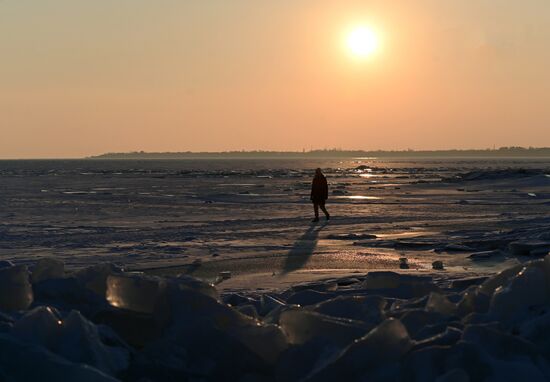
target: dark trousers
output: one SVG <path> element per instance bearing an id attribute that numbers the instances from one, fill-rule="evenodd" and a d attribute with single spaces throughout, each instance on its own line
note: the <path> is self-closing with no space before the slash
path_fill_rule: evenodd
<path id="1" fill-rule="evenodd" d="M 313 200 L 313 204 L 315 216 L 317 219 L 319 216 L 319 207 L 328 218 L 329 214 L 325 207 L 325 201 L 323 200 Z"/>

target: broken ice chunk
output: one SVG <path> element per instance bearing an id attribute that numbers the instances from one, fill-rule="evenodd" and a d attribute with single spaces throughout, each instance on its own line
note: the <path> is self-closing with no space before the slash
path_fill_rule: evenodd
<path id="1" fill-rule="evenodd" d="M 13 267 L 14 265 L 11 261 L 7 260 L 0 260 L 0 269 L 5 268 Z"/>
<path id="2" fill-rule="evenodd" d="M 435 382 L 470 382 L 470 378 L 468 374 L 463 369 L 455 368 L 437 378 Z"/>
<path id="3" fill-rule="evenodd" d="M 107 286 L 106 299 L 112 306 L 142 313 L 153 313 L 166 287 L 165 279 L 139 274 L 126 273 L 118 275 L 109 275 L 107 279 Z"/>
<path id="4" fill-rule="evenodd" d="M 286 304 L 282 301 L 278 299 L 267 294 L 262 294 L 260 300 L 260 309 L 259 313 L 263 316 L 267 315 L 270 312 L 279 307 L 284 307 Z"/>
<path id="5" fill-rule="evenodd" d="M 348 344 L 355 339 L 360 337 L 366 334 L 368 328 L 365 324 L 353 320 L 336 318 L 299 308 L 295 308 L 282 311 L 278 321 L 290 344 L 302 344 L 318 337 L 324 337 L 339 345 L 343 346 Z"/>
<path id="6" fill-rule="evenodd" d="M 492 276 L 481 284 L 480 292 L 485 294 L 489 296 L 492 296 L 495 290 L 499 287 L 504 285 L 510 279 L 519 273 L 524 267 L 521 263 L 512 267 L 506 269 Z"/>
<path id="7" fill-rule="evenodd" d="M 508 248 L 511 254 L 515 256 L 522 256 L 539 254 L 540 255 L 546 255 L 550 249 L 550 242 L 542 241 L 516 241 L 509 243 Z"/>
<path id="8" fill-rule="evenodd" d="M 46 280 L 60 278 L 64 277 L 64 264 L 62 261 L 52 258 L 44 258 L 39 260 L 32 270 L 31 281 L 34 284 Z"/>
<path id="9" fill-rule="evenodd" d="M 366 277 L 364 283 L 366 289 L 390 289 L 399 287 L 401 282 L 399 274 L 394 272 L 378 271 L 373 272 L 369 272 Z"/>
<path id="10" fill-rule="evenodd" d="M 105 372 L 113 374 L 127 367 L 128 361 L 128 354 L 125 348 L 105 346 L 102 342 L 97 327 L 86 319 L 78 311 L 73 311 L 63 320 L 59 319 L 59 314 L 55 309 L 50 307 L 40 306 L 27 313 L 13 325 L 13 334 L 18 338 L 42 346 L 55 353 L 71 361 L 91 365 Z"/>
<path id="11" fill-rule="evenodd" d="M 331 234 L 327 236 L 327 239 L 334 240 L 365 240 L 376 239 L 377 237 L 376 235 L 363 233 L 358 234 L 356 233 L 349 233 L 345 234 Z"/>
<path id="12" fill-rule="evenodd" d="M 484 293 L 480 292 L 481 287 L 473 285 L 468 288 L 464 293 L 462 299 L 458 302 L 457 307 L 457 315 L 465 316 L 473 312 L 480 313 L 484 313 L 488 311 L 490 300 L 490 296 Z"/>
<path id="13" fill-rule="evenodd" d="M 536 345 L 545 352 L 550 348 L 550 313 L 546 313 L 541 316 L 537 316 L 532 319 L 522 323 L 520 327 L 519 335 L 523 338 L 530 341 Z"/>
<path id="14" fill-rule="evenodd" d="M 522 314 L 524 309 L 537 305 L 542 305 L 548 301 L 548 294 L 545 273 L 542 267 L 534 264 L 530 264 L 508 281 L 506 285 L 497 288 L 492 298 L 490 306 L 490 311 L 498 314 L 506 318 Z"/>
<path id="15" fill-rule="evenodd" d="M 70 362 L 65 359 L 54 354 L 42 347 L 23 342 L 7 334 L 1 333 L 0 336 L 0 368 L 2 377 L 9 376 L 11 381 L 68 381 L 91 382 L 116 382 L 118 380 L 105 374 L 94 368 L 87 365 L 77 364 Z"/>
<path id="16" fill-rule="evenodd" d="M 97 326 L 86 319 L 77 311 L 73 311 L 63 320 L 61 328 L 62 329 L 56 345 L 54 351 L 71 361 L 90 365 L 106 373 L 115 375 L 118 372 L 127 368 L 129 359 L 128 351 L 124 348 L 120 347 L 106 346 L 101 340 Z"/>
<path id="17" fill-rule="evenodd" d="M 275 325 L 263 325 L 258 321 L 241 313 L 234 309 L 206 295 L 191 289 L 184 289 L 168 288 L 169 300 L 172 319 L 172 324 L 166 332 L 166 338 L 170 341 L 175 341 L 186 346 L 196 346 L 203 343 L 205 338 L 209 338 L 216 343 L 222 343 L 228 338 L 236 340 L 245 346 L 256 355 L 269 363 L 274 363 L 280 354 L 287 346 L 286 338 L 279 327 Z M 205 349 L 215 347 L 216 344 L 208 343 Z"/>
<path id="18" fill-rule="evenodd" d="M 534 257 L 538 257 L 545 256 L 549 254 L 550 248 L 548 247 L 538 247 L 540 248 L 535 248 L 531 250 L 530 249 L 529 255 Z"/>
<path id="19" fill-rule="evenodd" d="M 211 297 L 216 300 L 220 299 L 219 298 L 219 294 L 214 285 L 193 277 L 186 275 L 179 275 L 177 278 L 168 280 L 172 284 L 176 283 L 179 289 L 190 289 Z"/>
<path id="20" fill-rule="evenodd" d="M 412 343 L 405 327 L 398 319 L 391 318 L 386 320 L 379 325 L 362 338 L 354 342 L 345 349 L 337 359 L 330 363 L 313 375 L 307 380 L 320 381 L 348 381 L 363 380 L 367 372 L 386 364 L 398 361 L 411 349 Z"/>
<path id="21" fill-rule="evenodd" d="M 481 260 L 490 259 L 491 257 L 501 255 L 501 254 L 500 250 L 491 250 L 487 251 L 482 251 L 473 253 L 467 257 L 473 260 Z"/>
<path id="22" fill-rule="evenodd" d="M 417 333 L 428 326 L 432 325 L 436 325 L 440 323 L 448 321 L 448 317 L 440 313 L 424 310 L 426 309 L 410 309 L 405 312 L 401 317 L 400 321 L 406 328 L 408 332 L 411 337 L 416 338 Z"/>
<path id="23" fill-rule="evenodd" d="M 48 348 L 52 347 L 55 344 L 60 332 L 62 322 L 61 321 L 58 313 L 54 308 L 43 306 L 39 306 L 28 312 L 13 325 L 13 333 L 19 338 L 31 342 L 39 344 Z"/>
<path id="24" fill-rule="evenodd" d="M 445 245 L 440 249 L 437 251 L 457 252 L 462 252 L 473 251 L 474 249 L 468 246 L 459 244 L 455 244 L 451 243 L 452 244 L 447 244 Z"/>
<path id="25" fill-rule="evenodd" d="M 426 310 L 430 312 L 434 312 L 439 313 L 446 315 L 453 315 L 456 310 L 456 305 L 449 301 L 446 296 L 439 293 L 435 293 L 431 292 L 429 296 L 428 300 L 426 304 Z"/>
<path id="26" fill-rule="evenodd" d="M 27 309 L 31 304 L 33 300 L 33 296 L 32 287 L 29 281 L 29 273 L 27 267 L 23 265 L 17 265 L 19 266 L 8 267 L 0 269 L 0 310 L 10 311 L 23 310 Z"/>
<path id="27" fill-rule="evenodd" d="M 252 322 L 243 326 L 239 326 L 229 329 L 228 333 L 237 339 L 253 352 L 261 357 L 262 359 L 270 364 L 274 364 L 279 357 L 279 355 L 288 347 L 286 339 L 280 328 L 275 325 L 263 325 Z"/>
<path id="28" fill-rule="evenodd" d="M 319 292 L 314 290 L 310 290 L 306 289 L 307 290 L 302 290 L 295 293 L 287 299 L 287 304 L 294 304 L 304 306 L 317 304 L 317 303 L 328 300 L 335 297 L 334 293 Z"/>
<path id="29" fill-rule="evenodd" d="M 468 277 L 456 279 L 451 281 L 451 288 L 456 289 L 464 289 L 473 285 L 478 285 L 488 279 L 488 277 L 486 276 L 479 276 L 475 277 Z"/>
<path id="30" fill-rule="evenodd" d="M 394 272 L 382 271 L 368 272 L 363 283 L 363 288 L 368 290 L 385 289 L 384 294 L 387 297 L 408 298 L 424 296 L 433 291 L 437 291 L 438 287 L 434 285 L 430 276 L 422 276 L 402 274 Z"/>
<path id="31" fill-rule="evenodd" d="M 122 270 L 117 266 L 111 263 L 100 263 L 77 271 L 74 275 L 84 287 L 101 297 L 104 298 L 106 294 L 107 284 L 107 277 L 112 274 L 116 274 L 121 273 Z"/>
<path id="32" fill-rule="evenodd" d="M 235 308 L 238 311 L 252 318 L 257 319 L 259 318 L 259 316 L 254 305 L 249 304 L 247 305 L 242 305 Z"/>
<path id="33" fill-rule="evenodd" d="M 319 303 L 311 308 L 314 311 L 323 314 L 331 316 L 363 321 L 376 324 L 380 323 L 385 317 L 384 308 L 388 302 L 383 297 L 379 296 L 339 296 L 333 299 Z"/>

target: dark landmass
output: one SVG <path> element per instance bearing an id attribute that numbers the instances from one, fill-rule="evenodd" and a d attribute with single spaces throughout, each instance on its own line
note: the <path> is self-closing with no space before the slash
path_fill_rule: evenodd
<path id="1" fill-rule="evenodd" d="M 378 150 L 372 151 L 328 149 L 297 152 L 298 151 L 237 151 L 215 152 L 147 152 L 141 151 L 122 153 L 108 153 L 89 157 L 86 159 L 205 159 L 228 158 L 242 159 L 253 158 L 333 158 L 378 157 L 399 158 L 422 157 L 477 158 L 531 158 L 535 157 L 550 158 L 550 147 L 539 148 L 509 147 L 502 147 L 498 149 L 446 150 L 398 150 L 394 151 Z"/>

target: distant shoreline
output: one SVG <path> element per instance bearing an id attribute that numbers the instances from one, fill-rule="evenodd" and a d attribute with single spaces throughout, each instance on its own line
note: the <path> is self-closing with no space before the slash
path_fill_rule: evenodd
<path id="1" fill-rule="evenodd" d="M 550 148 L 503 147 L 498 149 L 474 150 L 411 150 L 393 151 L 379 150 L 373 151 L 351 150 L 317 150 L 297 152 L 293 151 L 237 151 L 215 152 L 147 152 L 107 153 L 85 158 L 90 160 L 111 159 L 137 159 L 141 160 L 176 159 L 282 159 L 357 158 L 482 158 L 550 158 Z"/>

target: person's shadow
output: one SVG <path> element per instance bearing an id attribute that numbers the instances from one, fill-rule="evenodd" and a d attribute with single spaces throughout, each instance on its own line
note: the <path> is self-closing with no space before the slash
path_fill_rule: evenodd
<path id="1" fill-rule="evenodd" d="M 289 251 L 286 257 L 282 272 L 284 274 L 300 269 L 305 265 L 316 248 L 320 231 L 326 226 L 326 223 L 322 224 L 312 224 L 294 243 L 292 247 Z"/>

